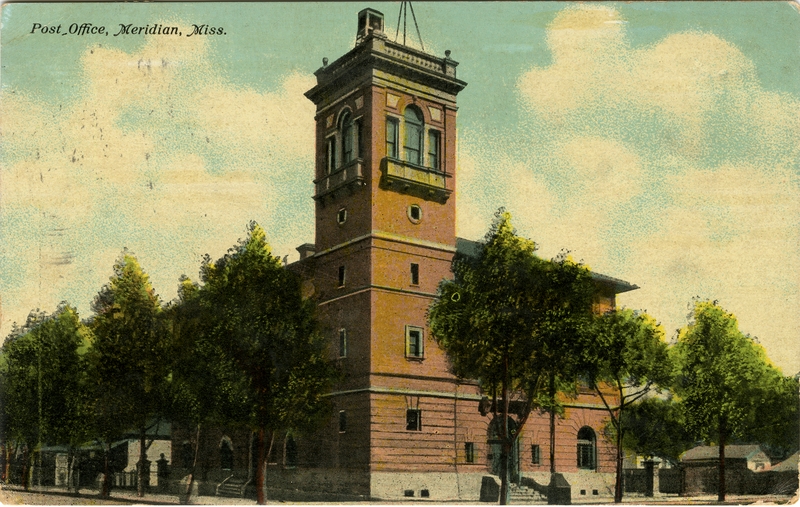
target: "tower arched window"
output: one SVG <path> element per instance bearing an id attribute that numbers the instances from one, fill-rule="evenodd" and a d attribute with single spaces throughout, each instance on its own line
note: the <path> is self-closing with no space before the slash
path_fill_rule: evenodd
<path id="1" fill-rule="evenodd" d="M 597 466 L 596 455 L 596 439 L 595 432 L 589 427 L 584 426 L 580 429 L 577 436 L 577 463 L 579 469 L 596 470 Z"/>
<path id="2" fill-rule="evenodd" d="M 404 160 L 412 164 L 422 165 L 423 142 L 424 126 L 424 119 L 421 112 L 415 107 L 409 105 L 404 112 L 405 133 L 404 140 Z"/>
<path id="3" fill-rule="evenodd" d="M 356 158 L 357 143 L 356 134 L 357 129 L 355 128 L 352 114 L 348 111 L 345 111 L 342 115 L 340 122 L 340 127 L 342 138 L 342 165 L 346 164 Z"/>

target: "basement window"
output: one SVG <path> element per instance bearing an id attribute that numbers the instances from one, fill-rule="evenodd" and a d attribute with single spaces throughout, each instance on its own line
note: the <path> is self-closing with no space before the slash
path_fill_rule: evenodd
<path id="1" fill-rule="evenodd" d="M 406 418 L 406 431 L 421 431 L 422 426 L 421 423 L 421 409 L 407 409 Z"/>
<path id="2" fill-rule="evenodd" d="M 466 463 L 474 463 L 475 459 L 474 448 L 474 443 L 472 442 L 465 442 L 465 459 Z"/>

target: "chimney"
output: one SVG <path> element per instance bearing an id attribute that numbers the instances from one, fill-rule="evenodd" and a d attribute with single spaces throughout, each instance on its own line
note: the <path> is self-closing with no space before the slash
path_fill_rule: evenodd
<path id="1" fill-rule="evenodd" d="M 358 17 L 358 28 L 356 40 L 356 44 L 363 42 L 368 36 L 373 34 L 378 35 L 383 35 L 384 29 L 384 17 L 382 13 L 376 10 L 368 8 L 359 12 Z"/>

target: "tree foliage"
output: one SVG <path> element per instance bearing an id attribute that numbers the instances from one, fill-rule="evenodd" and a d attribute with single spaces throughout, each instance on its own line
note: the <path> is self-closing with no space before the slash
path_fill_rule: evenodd
<path id="1" fill-rule="evenodd" d="M 770 406 L 769 399 L 781 406 L 780 396 L 775 396 L 776 391 L 789 393 L 791 383 L 784 381 L 780 371 L 770 364 L 762 347 L 738 329 L 737 319 L 714 302 L 696 301 L 690 324 L 680 331 L 677 344 L 674 348 L 677 367 L 676 391 L 685 409 L 687 427 L 694 436 L 709 443 L 717 443 L 720 448 L 719 499 L 724 500 L 725 494 L 724 471 L 724 449 L 728 440 L 745 438 L 752 435 L 755 422 L 774 421 L 774 415 L 764 411 Z M 784 398 L 784 402 L 789 402 L 790 411 L 797 405 L 797 392 L 793 397 Z M 778 417 L 787 413 L 783 409 Z"/>
<path id="2" fill-rule="evenodd" d="M 145 440 L 147 427 L 153 420 L 168 414 L 170 405 L 170 353 L 172 349 L 169 322 L 164 317 L 160 299 L 150 283 L 149 278 L 133 255 L 125 250 L 113 266 L 114 274 L 97 295 L 93 304 L 95 315 L 91 323 L 95 338 L 90 355 L 94 385 L 95 411 L 98 432 L 107 444 L 131 430 L 137 430 L 140 438 L 139 495 L 143 495 L 145 469 L 141 464 L 146 458 Z M 108 483 L 103 490 L 107 494 Z"/>
<path id="3" fill-rule="evenodd" d="M 6 415 L 4 431 L 4 437 L 25 445 L 31 451 L 39 444 L 77 446 L 90 439 L 89 401 L 86 395 L 86 386 L 88 382 L 83 354 L 91 341 L 91 332 L 81 323 L 77 310 L 63 303 L 51 316 L 43 312 L 31 312 L 24 326 L 15 328 L 3 345 L 0 366 L 4 391 L 2 403 Z"/>
<path id="4" fill-rule="evenodd" d="M 327 343 L 317 329 L 314 301 L 302 300 L 299 278 L 281 265 L 280 259 L 271 254 L 263 229 L 252 221 L 247 236 L 215 263 L 207 257 L 201 269 L 203 285 L 199 290 L 200 304 L 208 316 L 205 343 L 212 347 L 221 361 L 230 361 L 233 370 L 224 367 L 221 372 L 237 370 L 248 383 L 247 398 L 249 411 L 246 420 L 252 428 L 259 431 L 258 503 L 264 502 L 264 471 L 267 458 L 263 434 L 289 430 L 302 431 L 316 427 L 328 414 L 329 403 L 325 395 L 329 390 L 335 373 L 327 357 Z M 242 384 L 232 383 L 223 384 L 240 388 Z"/>
<path id="5" fill-rule="evenodd" d="M 685 416 L 681 406 L 675 400 L 652 397 L 633 404 L 620 415 L 621 424 L 623 432 L 623 447 L 639 455 L 647 457 L 658 457 L 675 465 L 679 464 L 679 458 L 682 453 L 693 446 L 694 440 L 691 435 L 687 432 Z"/>
<path id="6" fill-rule="evenodd" d="M 623 309 L 613 311 L 597 316 L 582 353 L 584 373 L 607 409 L 616 438 L 617 453 L 616 458 L 615 502 L 619 503 L 622 499 L 622 470 L 623 460 L 622 445 L 625 429 L 620 423 L 627 408 L 650 391 L 670 387 L 672 368 L 662 327 L 646 314 Z M 606 394 L 608 389 L 612 390 L 612 399 Z"/>
<path id="7" fill-rule="evenodd" d="M 459 377 L 479 380 L 483 391 L 500 400 L 494 404 L 496 417 L 500 412 L 500 421 L 508 421 L 511 396 L 518 396 L 521 408 L 516 409 L 517 427 L 521 428 L 534 408 L 558 412 L 561 402 L 555 391 L 574 385 L 577 337 L 590 322 L 594 285 L 589 271 L 564 255 L 550 261 L 535 256 L 536 243 L 516 235 L 509 215 L 500 209 L 476 256 L 457 255 L 452 264 L 454 279 L 440 282 L 437 297 L 428 312 L 429 327 L 439 346 L 447 353 L 454 373 Z M 500 424 L 502 445 L 501 503 L 507 501 L 509 453 L 518 435 L 510 431 L 507 423 Z"/>

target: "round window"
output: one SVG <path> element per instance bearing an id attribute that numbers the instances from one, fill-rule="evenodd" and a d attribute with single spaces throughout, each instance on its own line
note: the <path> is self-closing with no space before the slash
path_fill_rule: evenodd
<path id="1" fill-rule="evenodd" d="M 420 206 L 415 204 L 413 204 L 408 207 L 407 214 L 410 221 L 414 223 L 419 223 L 422 218 L 422 210 Z"/>

